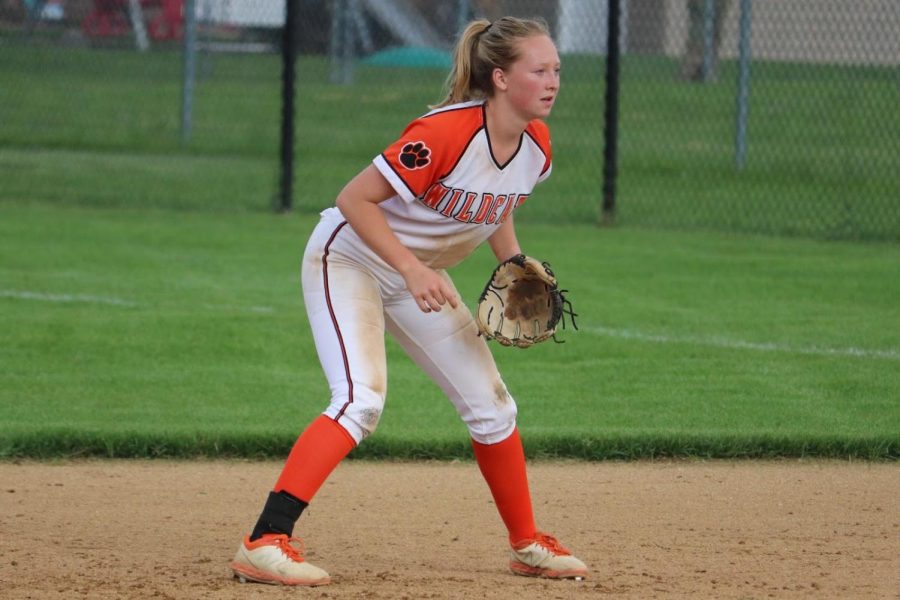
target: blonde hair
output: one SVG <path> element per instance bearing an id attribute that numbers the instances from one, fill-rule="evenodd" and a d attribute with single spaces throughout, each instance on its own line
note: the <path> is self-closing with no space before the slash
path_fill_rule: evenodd
<path id="1" fill-rule="evenodd" d="M 522 19 L 506 16 L 492 22 L 482 19 L 470 22 L 461 35 L 455 47 L 453 65 L 445 84 L 447 95 L 439 104 L 431 106 L 432 109 L 471 100 L 490 98 L 494 93 L 492 75 L 495 68 L 508 69 L 519 57 L 517 41 L 537 35 L 551 36 L 545 21 L 538 19 Z"/>

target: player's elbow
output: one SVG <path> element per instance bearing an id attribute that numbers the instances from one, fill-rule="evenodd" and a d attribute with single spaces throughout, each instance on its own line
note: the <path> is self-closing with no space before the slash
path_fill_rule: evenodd
<path id="1" fill-rule="evenodd" d="M 367 204 L 376 204 L 384 201 L 391 197 L 394 193 L 393 189 L 387 181 L 374 166 L 370 165 L 348 183 L 337 196 L 336 204 L 343 214 L 347 214 L 355 208 Z"/>
<path id="2" fill-rule="evenodd" d="M 336 199 L 336 205 L 345 216 L 355 213 L 361 207 L 370 202 L 365 194 L 353 180 L 341 190 Z"/>
<path id="3" fill-rule="evenodd" d="M 337 207 L 342 213 L 346 215 L 349 209 L 351 209 L 352 197 L 348 195 L 345 187 L 338 195 L 335 203 Z"/>

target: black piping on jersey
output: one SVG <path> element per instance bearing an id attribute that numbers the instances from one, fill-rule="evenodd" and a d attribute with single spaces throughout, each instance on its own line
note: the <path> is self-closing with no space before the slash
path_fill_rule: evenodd
<path id="1" fill-rule="evenodd" d="M 486 129 L 482 126 L 475 130 L 472 136 L 470 137 L 462 151 L 458 155 L 456 161 L 450 169 L 446 173 L 441 175 L 437 178 L 436 182 L 441 182 L 455 170 L 462 158 L 475 138 L 482 129 Z M 409 185 L 398 171 L 394 167 L 386 155 L 383 152 L 381 155 L 385 162 L 410 192 L 411 195 L 416 198 L 421 198 Z M 461 109 L 452 109 L 455 110 L 463 110 Z M 423 193 L 427 192 L 427 188 Z"/>
<path id="2" fill-rule="evenodd" d="M 384 153 L 381 153 L 381 157 L 383 158 L 385 162 L 403 184 L 413 197 L 417 198 L 418 194 L 414 191 L 400 174 L 394 167 L 392 163 Z"/>
<path id="3" fill-rule="evenodd" d="M 545 163 L 547 156 L 539 142 L 529 133 L 526 128 L 525 134 L 529 136 L 534 143 L 537 148 L 541 151 L 545 158 Z M 548 161 L 546 168 L 543 168 L 540 174 L 540 177 L 544 175 L 550 167 L 550 163 Z"/>
<path id="4" fill-rule="evenodd" d="M 437 178 L 437 182 L 443 181 L 448 176 L 452 173 L 478 133 L 481 128 L 478 128 L 473 134 L 467 142 L 462 152 L 458 154 L 457 159 L 452 168 L 446 173 Z M 390 160 L 382 153 L 381 155 L 387 164 L 391 169 L 403 183 L 406 188 L 410 191 L 410 195 L 416 198 L 420 198 L 419 194 L 414 191 L 400 174 L 393 166 Z M 476 105 L 443 110 L 436 110 L 419 118 L 426 119 L 441 114 L 463 110 L 472 110 Z M 483 108 L 484 104 L 482 104 L 482 114 L 484 120 L 484 115 Z"/>
<path id="5" fill-rule="evenodd" d="M 475 130 L 472 135 L 466 143 L 463 149 L 458 155 L 456 160 L 452 167 L 444 174 L 439 177 L 437 181 L 440 182 L 447 178 L 454 171 L 472 143 L 477 136 L 480 131 L 486 127 L 482 126 Z"/>
<path id="6" fill-rule="evenodd" d="M 487 127 L 486 102 L 480 105 L 482 116 L 482 125 L 473 132 L 462 151 L 458 153 L 456 161 L 448 171 L 437 178 L 436 183 L 442 182 L 454 171 L 472 143 L 480 131 L 484 130 L 491 158 L 497 168 L 502 170 L 512 162 L 518 154 L 522 146 L 523 138 L 520 134 L 518 146 L 507 162 L 502 165 L 498 163 L 494 155 Z M 385 154 L 381 153 L 383 160 L 404 185 L 413 197 L 421 199 L 420 195 L 413 190 Z M 460 110 L 472 110 L 476 106 L 465 106 L 458 108 L 440 111 L 425 115 L 420 119 L 426 119 L 437 115 Z M 529 136 L 546 160 L 546 155 L 540 143 L 526 130 L 524 134 Z M 544 168 L 539 175 L 543 175 L 548 169 Z"/>
<path id="7" fill-rule="evenodd" d="M 328 265 L 327 260 L 330 246 L 335 239 L 339 231 L 348 224 L 347 221 L 342 221 L 335 229 L 325 245 L 322 258 L 323 272 L 323 282 L 327 307 L 332 321 L 341 351 L 348 387 L 348 400 L 342 407 L 334 419 L 337 422 L 341 417 L 349 406 L 353 401 L 353 382 L 351 376 L 348 356 L 335 312 L 333 308 L 328 280 Z"/>
<path id="8" fill-rule="evenodd" d="M 433 117 L 437 115 L 452 112 L 463 110 L 470 110 L 479 106 L 478 104 L 468 104 L 468 105 L 456 107 L 457 108 L 449 108 L 435 109 L 424 115 L 419 118 L 424 119 Z M 480 105 L 483 106 L 484 102 Z"/>
<path id="9" fill-rule="evenodd" d="M 488 145 L 489 153 L 492 160 L 499 170 L 503 170 L 507 166 L 513 161 L 521 149 L 523 136 L 520 134 L 518 146 L 514 152 L 506 162 L 502 165 L 499 164 L 494 155 L 490 137 L 487 126 L 486 103 L 482 105 L 482 116 L 484 125 L 481 127 L 484 129 L 485 135 Z"/>

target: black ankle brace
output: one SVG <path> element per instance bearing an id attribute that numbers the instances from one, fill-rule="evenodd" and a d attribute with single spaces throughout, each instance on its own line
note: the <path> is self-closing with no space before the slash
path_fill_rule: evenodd
<path id="1" fill-rule="evenodd" d="M 302 512 L 309 504 L 282 490 L 278 492 L 270 492 L 262 512 L 250 537 L 251 542 L 268 533 L 285 534 L 291 536 L 296 522 L 299 518 Z"/>

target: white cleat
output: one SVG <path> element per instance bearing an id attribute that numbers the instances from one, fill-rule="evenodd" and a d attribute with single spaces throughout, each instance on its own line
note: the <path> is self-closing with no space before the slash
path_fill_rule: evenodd
<path id="1" fill-rule="evenodd" d="M 327 572 L 305 561 L 302 554 L 302 541 L 283 535 L 267 535 L 255 541 L 250 541 L 249 536 L 244 538 L 230 566 L 234 575 L 241 584 L 249 581 L 277 585 L 302 586 L 317 586 L 330 584 L 331 580 Z M 294 547 L 291 542 L 296 542 L 301 548 Z"/>
<path id="2" fill-rule="evenodd" d="M 510 570 L 518 575 L 556 579 L 573 579 L 580 581 L 586 578 L 588 574 L 588 569 L 582 561 L 575 557 L 552 536 L 538 532 L 533 540 L 524 540 L 515 544 L 511 551 Z"/>

